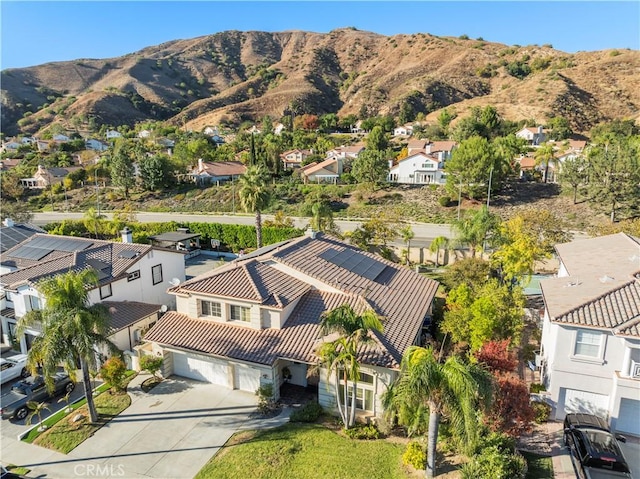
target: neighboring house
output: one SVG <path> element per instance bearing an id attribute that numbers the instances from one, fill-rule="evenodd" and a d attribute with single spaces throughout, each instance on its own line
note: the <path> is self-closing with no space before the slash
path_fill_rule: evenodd
<path id="1" fill-rule="evenodd" d="M 81 169 L 81 167 L 53 168 L 46 168 L 41 165 L 39 165 L 37 170 L 33 177 L 29 178 L 24 178 L 20 180 L 23 187 L 30 189 L 44 189 L 51 185 L 54 185 L 62 182 L 66 176 L 75 171 Z"/>
<path id="2" fill-rule="evenodd" d="M 122 136 L 123 135 L 119 132 L 115 130 L 110 130 L 106 132 L 106 138 L 107 140 L 112 139 L 121 138 Z"/>
<path id="3" fill-rule="evenodd" d="M 109 149 L 109 145 L 99 140 L 95 139 L 87 139 L 89 140 L 85 140 L 85 148 L 89 150 L 98 151 L 100 152 L 105 151 Z"/>
<path id="4" fill-rule="evenodd" d="M 403 184 L 416 184 L 420 185 L 433 184 L 444 184 L 446 176 L 443 170 L 443 162 L 440 162 L 437 157 L 423 153 L 418 153 L 407 157 L 399 161 L 394 165 L 390 161 L 390 169 L 388 177 L 388 182 Z"/>
<path id="5" fill-rule="evenodd" d="M 535 146 L 540 145 L 546 141 L 546 136 L 544 130 L 542 126 L 535 127 L 525 127 L 518 131 L 515 135 L 516 137 L 521 138 L 525 140 L 531 145 Z"/>
<path id="6" fill-rule="evenodd" d="M 328 159 L 333 158 L 350 159 L 354 159 L 358 157 L 361 152 L 365 150 L 365 146 L 361 144 L 355 144 L 357 145 L 344 146 L 344 145 L 327 151 L 325 157 Z"/>
<path id="7" fill-rule="evenodd" d="M 168 148 L 173 148 L 175 145 L 175 141 L 172 140 L 164 137 L 160 138 L 158 138 L 155 142 L 157 145 Z"/>
<path id="8" fill-rule="evenodd" d="M 207 135 L 208 136 L 218 135 L 218 128 L 216 127 L 212 127 L 208 126 L 203 130 L 203 134 Z"/>
<path id="9" fill-rule="evenodd" d="M 282 160 L 284 168 L 285 169 L 299 168 L 305 159 L 313 154 L 313 150 L 295 149 L 283 152 L 280 156 Z"/>
<path id="10" fill-rule="evenodd" d="M 22 160 L 20 159 L 5 159 L 0 161 L 0 171 L 6 171 L 16 167 Z"/>
<path id="11" fill-rule="evenodd" d="M 46 152 L 50 150 L 52 142 L 43 140 L 37 140 L 36 142 L 36 146 L 39 152 Z"/>
<path id="12" fill-rule="evenodd" d="M 34 337 L 41 333 L 37 327 L 29 328 L 22 337 L 16 337 L 16 322 L 30 310 L 41 308 L 44 298 L 38 290 L 38 282 L 62 273 L 92 268 L 98 273 L 99 286 L 89 291 L 89 300 L 92 305 L 104 301 L 134 301 L 175 306 L 175 298 L 167 293 L 167 288 L 185 279 L 184 253 L 157 248 L 147 245 L 131 243 L 131 232 L 127 228 L 123 233 L 124 243 L 44 234 L 35 234 L 2 254 L 2 271 L 9 271 L 0 275 L 0 314 L 3 344 L 12 344 L 23 352 L 27 352 Z"/>
<path id="13" fill-rule="evenodd" d="M 38 233 L 45 233 L 45 231 L 39 227 L 31 224 L 14 223 L 13 219 L 5 218 L 0 229 L 0 253 L 4 253 L 26 239 Z M 4 273 L 1 264 L 0 266 L 0 274 Z"/>
<path id="14" fill-rule="evenodd" d="M 68 135 L 59 134 L 55 134 L 57 135 L 53 135 L 52 138 L 53 141 L 62 143 L 70 141 L 70 137 L 66 136 Z"/>
<path id="15" fill-rule="evenodd" d="M 519 177 L 522 179 L 533 179 L 533 176 L 536 170 L 537 171 L 535 158 L 531 154 L 527 154 L 516 158 L 515 162 L 519 167 Z"/>
<path id="16" fill-rule="evenodd" d="M 277 135 L 281 135 L 282 132 L 286 130 L 285 124 L 279 123 L 274 127 L 274 134 Z"/>
<path id="17" fill-rule="evenodd" d="M 235 161 L 219 162 L 205 162 L 199 158 L 198 164 L 188 175 L 194 182 L 201 185 L 210 184 L 214 184 L 235 179 L 242 175 L 246 172 L 246 166 L 240 162 Z"/>
<path id="18" fill-rule="evenodd" d="M 286 382 L 283 370 L 288 369 L 289 383 L 303 387 L 317 386 L 318 400 L 323 407 L 333 408 L 335 404 L 333 380 L 327 381 L 326 370 L 318 369 L 317 348 L 324 340 L 319 325 L 322 314 L 346 303 L 359 313 L 371 309 L 383 318 L 384 333 L 372 333 L 373 341 L 360 350 L 361 378 L 357 386 L 357 406 L 361 417 L 380 417 L 382 413 L 381 396 L 398 374 L 402 356 L 409 346 L 422 344 L 430 324 L 433 302 L 438 283 L 411 270 L 321 233 L 309 232 L 304 236 L 265 247 L 219 268 L 192 279 L 169 290 L 176 295 L 177 311 L 165 314 L 144 338 L 146 353 L 164 356 L 164 375 L 174 374 L 230 388 L 253 392 L 262 384 L 273 384 L 276 400 L 281 394 L 280 387 Z"/>
<path id="19" fill-rule="evenodd" d="M 351 133 L 354 134 L 361 134 L 365 133 L 365 131 L 362 127 L 362 120 L 358 120 L 355 125 L 352 125 L 351 128 Z"/>
<path id="20" fill-rule="evenodd" d="M 413 125 L 409 124 L 406 125 L 397 127 L 393 131 L 393 136 L 411 136 L 413 133 Z"/>
<path id="21" fill-rule="evenodd" d="M 149 138 L 151 135 L 151 131 L 145 129 L 140 131 L 137 136 L 140 138 Z"/>
<path id="22" fill-rule="evenodd" d="M 333 157 L 318 163 L 314 162 L 299 170 L 304 183 L 337 183 L 338 180 L 343 171 L 343 157 Z"/>
<path id="23" fill-rule="evenodd" d="M 426 153 L 426 147 L 428 143 L 428 140 L 422 139 L 414 139 L 408 141 L 407 148 L 407 152 L 408 156 L 418 153 Z"/>
<path id="24" fill-rule="evenodd" d="M 159 304 L 155 304 L 143 303 L 135 301 L 103 301 L 102 303 L 108 310 L 111 317 L 109 328 L 108 339 L 112 341 L 121 351 L 133 351 L 135 346 L 140 344 L 145 333 L 155 324 L 164 308 Z"/>
<path id="25" fill-rule="evenodd" d="M 448 160 L 451 158 L 453 150 L 458 146 L 457 142 L 453 141 L 434 141 L 426 144 L 425 149 L 425 153 L 432 155 L 436 155 L 438 157 L 438 161 L 444 164 Z"/>
<path id="26" fill-rule="evenodd" d="M 580 412 L 591 413 L 606 417 L 616 431 L 640 436 L 640 238 L 620 233 L 611 235 L 575 241 L 555 246 L 560 264 L 557 277 L 540 281 L 545 308 L 542 334 L 541 365 L 541 378 L 546 387 L 552 408 L 552 419 L 562 420 L 567 413 Z"/>
<path id="27" fill-rule="evenodd" d="M 2 145 L 2 151 L 5 152 L 13 152 L 17 151 L 20 146 L 22 146 L 22 142 L 21 144 L 20 142 L 13 140 L 5 142 Z"/>

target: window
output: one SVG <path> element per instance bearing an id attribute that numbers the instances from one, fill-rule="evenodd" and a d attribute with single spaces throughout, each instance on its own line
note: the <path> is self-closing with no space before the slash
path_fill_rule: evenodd
<path id="1" fill-rule="evenodd" d="M 239 321 L 250 322 L 250 308 L 234 305 L 230 305 L 230 319 L 233 321 Z"/>
<path id="2" fill-rule="evenodd" d="M 112 289 L 111 284 L 107 284 L 100 287 L 100 298 L 103 299 L 107 298 L 111 296 L 112 296 Z"/>
<path id="3" fill-rule="evenodd" d="M 356 409 L 367 411 L 373 411 L 374 407 L 374 395 L 373 391 L 374 385 L 374 378 L 372 375 L 361 372 L 356 388 L 355 395 L 355 399 Z M 348 381 L 347 392 L 347 401 L 351 404 L 353 392 L 353 384 Z M 344 380 L 341 378 L 340 391 L 341 395 L 344 395 Z M 338 374 L 343 377 L 341 372 L 339 370 Z"/>
<path id="4" fill-rule="evenodd" d="M 201 305 L 201 314 L 205 316 L 222 317 L 221 310 L 221 305 L 219 302 L 205 301 L 200 301 Z"/>
<path id="5" fill-rule="evenodd" d="M 163 280 L 162 266 L 163 265 L 159 264 L 152 267 L 152 285 L 156 285 L 162 282 Z"/>
<path id="6" fill-rule="evenodd" d="M 578 330 L 576 337 L 576 341 L 574 354 L 577 356 L 583 356 L 596 358 L 600 357 L 600 348 L 602 340 L 602 334 L 594 331 Z"/>
<path id="7" fill-rule="evenodd" d="M 25 300 L 25 304 L 27 307 L 29 311 L 34 310 L 39 310 L 41 309 L 41 305 L 39 297 L 32 295 L 26 295 Z"/>
<path id="8" fill-rule="evenodd" d="M 136 270 L 129 273 L 127 278 L 128 282 L 130 282 L 140 278 L 140 270 Z"/>

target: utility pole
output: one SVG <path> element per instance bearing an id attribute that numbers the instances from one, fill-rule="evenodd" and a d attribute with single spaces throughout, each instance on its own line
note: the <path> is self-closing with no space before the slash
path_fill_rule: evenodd
<path id="1" fill-rule="evenodd" d="M 462 183 L 460 180 L 459 187 L 459 194 L 458 201 L 457 214 L 457 218 L 458 222 L 460 220 L 461 206 L 461 193 Z"/>
<path id="2" fill-rule="evenodd" d="M 99 165 L 97 165 L 94 176 L 95 181 L 96 193 L 97 212 L 98 218 L 100 215 L 100 207 L 99 188 L 98 177 Z"/>
<path id="3" fill-rule="evenodd" d="M 493 165 L 490 170 L 489 182 L 488 191 L 487 203 L 486 206 L 488 210 L 489 208 L 490 199 L 491 191 L 492 177 L 493 169 Z"/>

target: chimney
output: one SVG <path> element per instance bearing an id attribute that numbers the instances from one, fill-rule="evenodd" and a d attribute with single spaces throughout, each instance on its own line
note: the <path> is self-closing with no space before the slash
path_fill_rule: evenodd
<path id="1" fill-rule="evenodd" d="M 538 126 L 538 134 L 542 134 L 543 132 L 543 126 Z"/>
<path id="2" fill-rule="evenodd" d="M 203 162 L 202 158 L 199 158 L 198 161 L 198 170 L 199 172 L 203 170 Z"/>
<path id="3" fill-rule="evenodd" d="M 133 243 L 132 238 L 132 231 L 129 227 L 125 226 L 125 228 L 120 232 L 121 234 L 123 244 L 124 243 Z"/>
<path id="4" fill-rule="evenodd" d="M 316 237 L 317 232 L 313 230 L 313 229 L 309 224 L 309 226 L 306 231 L 305 234 L 311 238 L 311 239 L 315 239 Z"/>
<path id="5" fill-rule="evenodd" d="M 8 217 L 3 220 L 3 225 L 9 227 L 13 227 L 15 223 L 14 222 L 11 218 Z"/>

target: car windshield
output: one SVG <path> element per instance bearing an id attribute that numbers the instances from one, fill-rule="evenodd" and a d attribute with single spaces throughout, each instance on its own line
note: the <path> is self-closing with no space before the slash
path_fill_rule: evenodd
<path id="1" fill-rule="evenodd" d="M 26 389 L 26 385 L 23 383 L 18 383 L 14 385 L 13 385 L 11 389 L 11 391 L 24 395 L 26 395 L 27 394 Z"/>
<path id="2" fill-rule="evenodd" d="M 601 455 L 610 455 L 619 456 L 622 454 L 614 436 L 609 433 L 597 431 L 589 431 L 587 435 L 591 444 L 593 451 Z"/>

